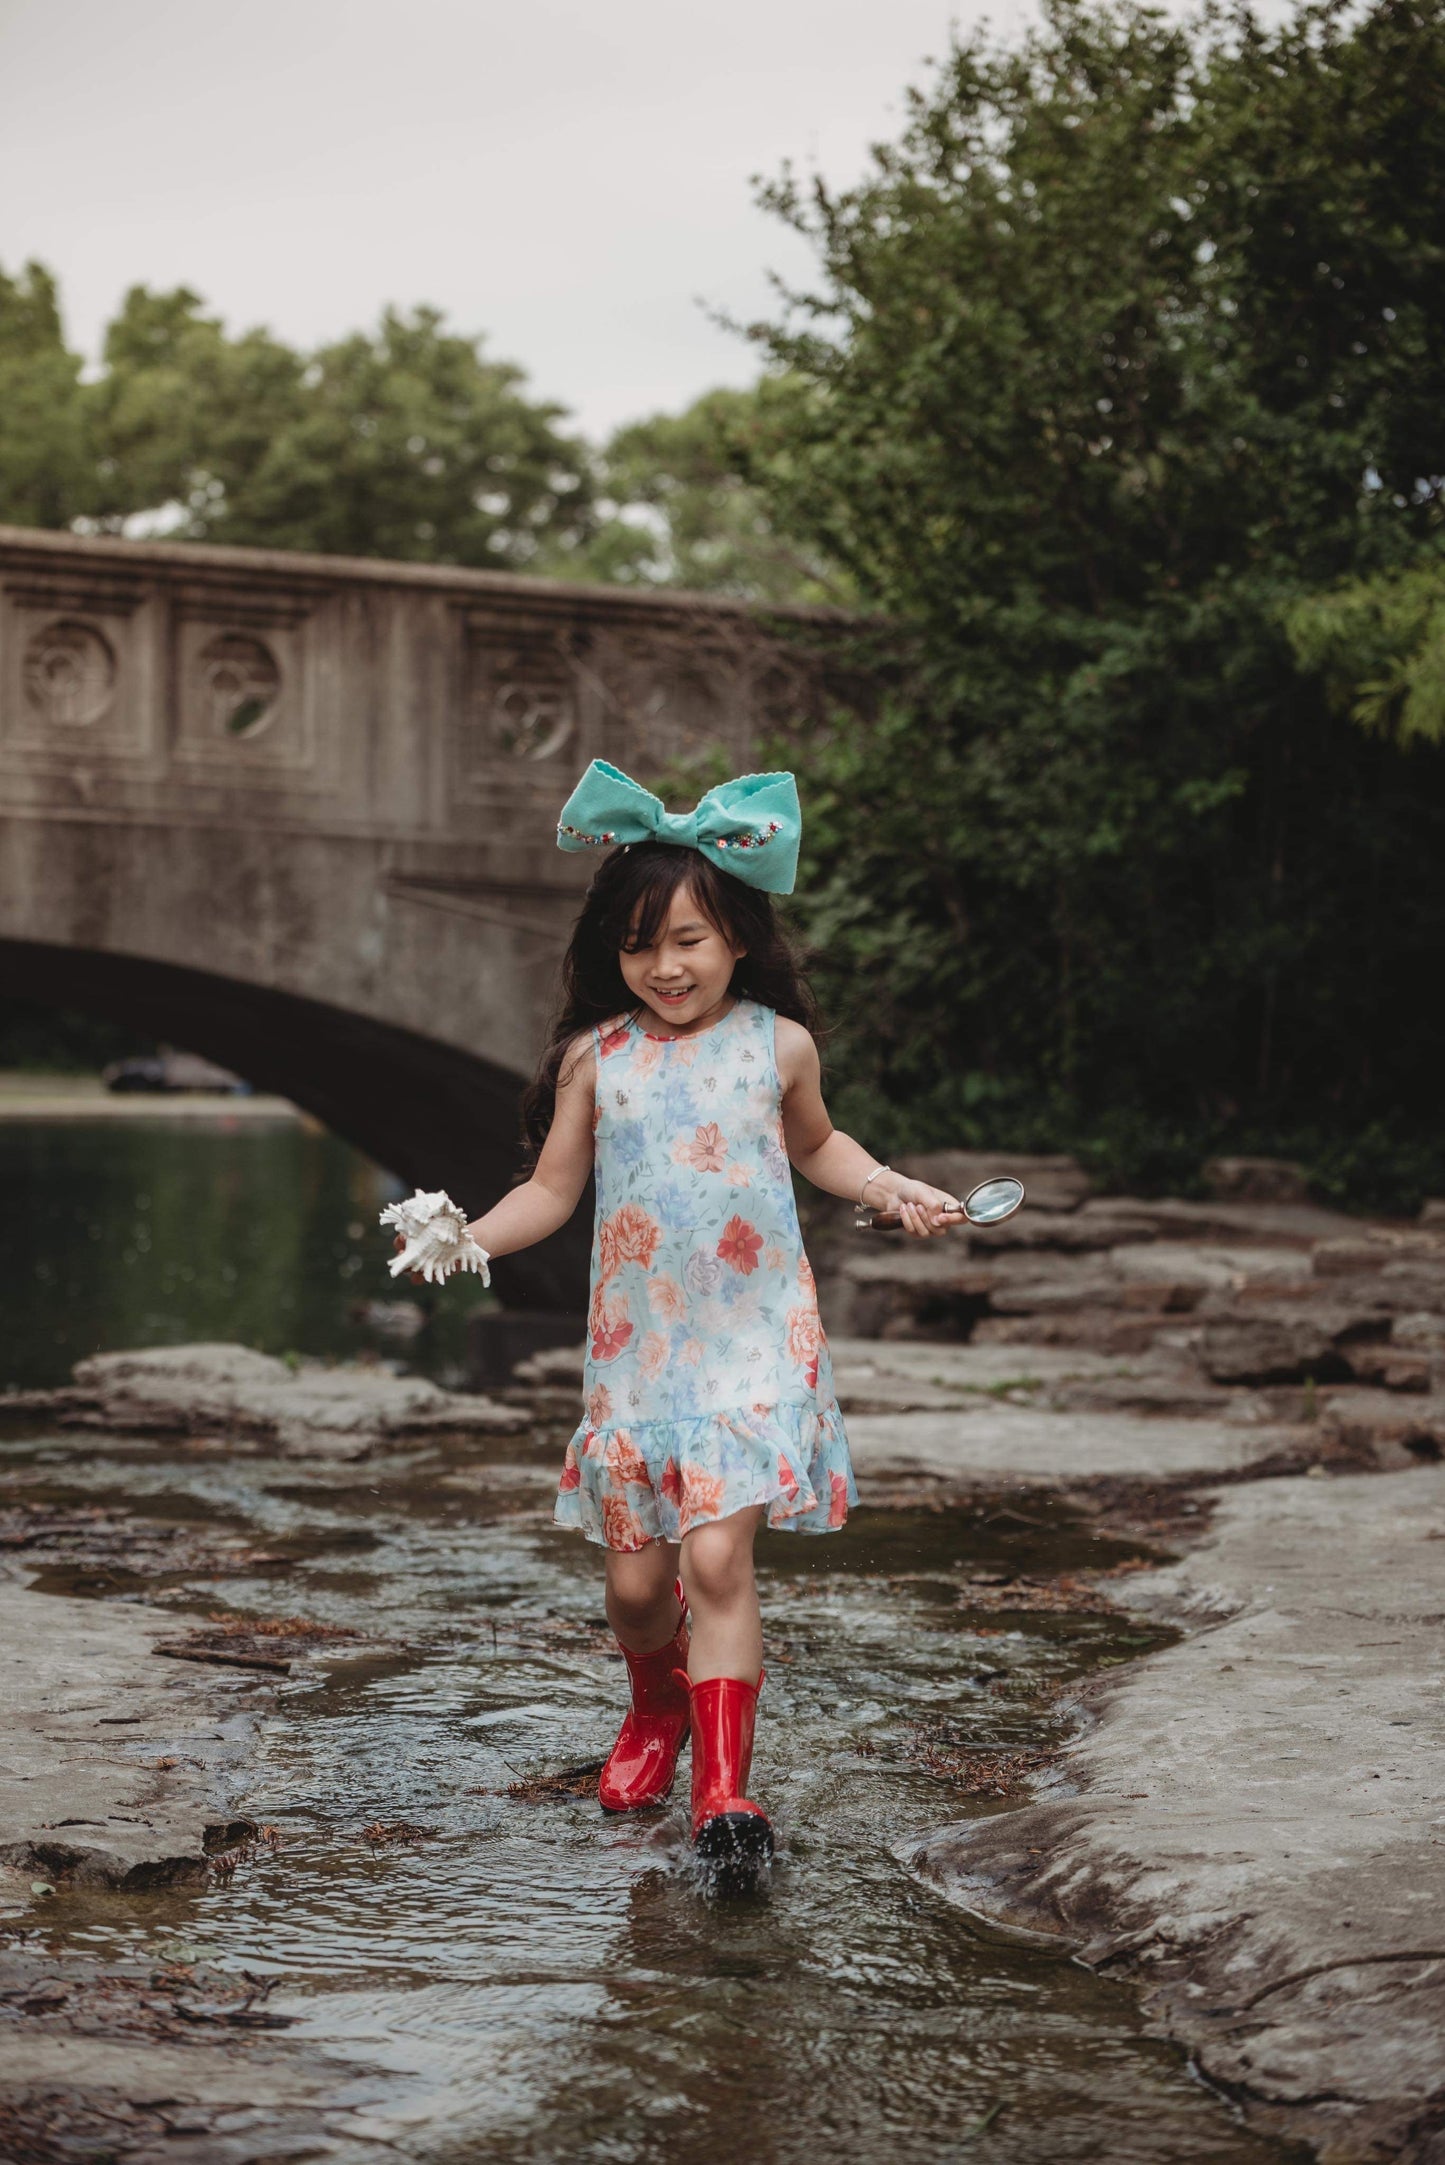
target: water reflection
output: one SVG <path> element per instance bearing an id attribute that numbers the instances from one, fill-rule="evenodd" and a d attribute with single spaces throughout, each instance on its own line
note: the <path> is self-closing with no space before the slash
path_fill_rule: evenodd
<path id="1" fill-rule="evenodd" d="M 235 1340 L 269 1352 L 338 1357 L 399 1349 L 353 1313 L 358 1303 L 398 1297 L 384 1266 L 392 1250 L 376 1215 L 400 1190 L 394 1178 L 337 1138 L 292 1123 L 257 1126 L 219 1111 L 213 1121 L 7 1122 L 0 1125 L 0 1190 L 7 1197 L 7 1263 L 0 1315 L 0 1386 L 44 1387 L 66 1382 L 73 1362 L 93 1352 L 168 1343 Z M 445 1377 L 460 1377 L 464 1316 L 486 1298 L 474 1282 L 437 1289 L 401 1288 L 430 1318 L 425 1334 L 403 1348 L 408 1365 Z"/>

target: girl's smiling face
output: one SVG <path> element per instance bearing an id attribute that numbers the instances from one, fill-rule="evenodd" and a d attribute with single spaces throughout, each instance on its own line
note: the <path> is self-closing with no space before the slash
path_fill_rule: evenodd
<path id="1" fill-rule="evenodd" d="M 686 882 L 676 888 L 667 916 L 651 946 L 624 947 L 617 956 L 624 983 L 665 1035 L 688 1035 L 711 1026 L 725 1011 L 733 969 L 747 949 L 733 945 L 705 913 Z"/>

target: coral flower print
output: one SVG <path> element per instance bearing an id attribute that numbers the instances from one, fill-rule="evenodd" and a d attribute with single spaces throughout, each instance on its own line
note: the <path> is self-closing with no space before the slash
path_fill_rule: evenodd
<path id="1" fill-rule="evenodd" d="M 648 1300 L 653 1313 L 660 1321 L 677 1322 L 685 1320 L 688 1312 L 686 1299 L 681 1287 L 674 1278 L 664 1274 L 649 1279 Z"/>
<path id="2" fill-rule="evenodd" d="M 816 1386 L 820 1346 L 820 1326 L 817 1310 L 809 1305 L 788 1309 L 786 1320 L 787 1345 L 789 1356 L 804 1373 L 810 1389 Z"/>
<path id="3" fill-rule="evenodd" d="M 743 997 L 706 1029 L 685 1040 L 652 1034 L 634 1014 L 594 1031 L 596 1217 L 582 1387 L 586 1415 L 566 1449 L 555 1520 L 618 1552 L 681 1541 L 690 1529 L 757 1507 L 771 1526 L 819 1534 L 842 1524 L 856 1495 L 780 1130 L 782 1094 L 772 1010 Z"/>
<path id="4" fill-rule="evenodd" d="M 629 1318 L 625 1299 L 601 1307 L 594 1325 L 591 1343 L 591 1359 L 599 1364 L 619 1359 L 633 1337 L 633 1326 Z"/>
<path id="5" fill-rule="evenodd" d="M 623 1263 L 636 1262 L 645 1270 L 650 1269 L 653 1257 L 662 1239 L 662 1227 L 639 1204 L 629 1202 L 624 1204 L 601 1224 L 598 1235 L 601 1276 L 604 1282 L 614 1276 Z"/>
<path id="6" fill-rule="evenodd" d="M 638 1351 L 638 1367 L 644 1378 L 654 1382 L 668 1364 L 670 1352 L 670 1341 L 665 1333 L 653 1331 L 646 1334 L 641 1340 Z"/>
<path id="7" fill-rule="evenodd" d="M 603 1462 L 610 1477 L 617 1483 L 639 1482 L 646 1483 L 649 1478 L 646 1462 L 637 1448 L 629 1431 L 619 1428 L 613 1434 L 603 1455 Z"/>
<path id="8" fill-rule="evenodd" d="M 710 1520 L 720 1516 L 726 1488 L 724 1478 L 710 1474 L 703 1466 L 685 1462 L 681 1468 L 682 1501 L 681 1517 L 685 1527 L 700 1520 Z"/>
<path id="9" fill-rule="evenodd" d="M 657 1069 L 663 1057 L 664 1041 L 644 1034 L 634 1048 L 631 1060 L 632 1071 L 640 1079 L 644 1078 Z"/>
<path id="10" fill-rule="evenodd" d="M 602 1523 L 605 1542 L 608 1547 L 623 1551 L 635 1551 L 646 1545 L 647 1535 L 638 1516 L 624 1496 L 616 1493 L 608 1493 L 602 1500 Z"/>
<path id="11" fill-rule="evenodd" d="M 604 1426 L 610 1421 L 613 1409 L 612 1395 L 605 1383 L 598 1382 L 587 1396 L 586 1405 L 587 1422 L 595 1428 Z"/>
<path id="12" fill-rule="evenodd" d="M 693 1141 L 685 1146 L 682 1162 L 688 1162 L 699 1172 L 714 1173 L 722 1170 L 727 1158 L 727 1141 L 715 1121 L 697 1127 Z"/>
<path id="13" fill-rule="evenodd" d="M 758 1269 L 758 1260 L 765 1242 L 750 1223 L 735 1215 L 728 1221 L 718 1242 L 716 1252 L 721 1261 L 745 1276 Z"/>

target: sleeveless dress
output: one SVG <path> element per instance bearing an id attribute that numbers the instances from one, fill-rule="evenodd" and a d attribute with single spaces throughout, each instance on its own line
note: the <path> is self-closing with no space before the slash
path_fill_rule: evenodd
<path id="1" fill-rule="evenodd" d="M 680 1039 L 652 1034 L 628 1017 L 594 1031 L 596 1211 L 585 1371 L 586 1415 L 567 1448 L 554 1519 L 613 1549 L 631 1551 L 758 1504 L 771 1527 L 817 1533 L 840 1527 L 857 1495 L 784 1146 L 773 1010 L 744 998 L 708 1030 Z"/>

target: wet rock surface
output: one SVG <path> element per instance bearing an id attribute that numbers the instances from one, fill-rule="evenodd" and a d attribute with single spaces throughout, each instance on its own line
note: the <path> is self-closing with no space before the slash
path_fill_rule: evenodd
<path id="1" fill-rule="evenodd" d="M 0 1751 L 0 1861 L 40 1881 L 135 1889 L 205 1881 L 211 1851 L 241 1838 L 250 1821 L 227 1809 L 226 1798 L 246 1760 L 256 1713 L 267 1702 L 250 1682 L 178 1669 L 154 1657 L 171 1618 L 130 1605 L 36 1595 L 11 1575 L 0 1578 L 0 1631 L 4 1741 Z"/>
<path id="2" fill-rule="evenodd" d="M 228 1436 L 253 1437 L 294 1456 L 362 1457 L 380 1442 L 444 1432 L 516 1432 L 527 1424 L 523 1413 L 486 1398 L 445 1391 L 422 1377 L 397 1375 L 380 1366 L 303 1361 L 293 1365 L 241 1345 L 220 1344 L 154 1348 L 96 1355 L 75 1365 L 73 1389 L 0 1396 L 0 1411 L 54 1412 L 65 1423 L 138 1433 L 224 1431 Z"/>
<path id="3" fill-rule="evenodd" d="M 1014 1815 L 941 1832 L 912 1853 L 924 1876 L 985 1920 L 1059 1937 L 1091 1965 L 1138 1983 L 1152 2019 L 1193 2053 L 1204 2072 L 1331 2159 L 1438 2158 L 1445 2135 L 1445 1867 L 1440 1778 L 1445 1731 L 1438 1685 L 1440 1624 L 1445 1616 L 1445 1469 L 1392 1476 L 1270 1480 L 1217 1495 L 1208 1539 L 1174 1566 L 1123 1580 L 1119 1597 L 1151 1617 L 1184 1625 L 1179 1642 L 1082 1693 L 1089 1725 L 1055 1760 L 1033 1803 Z"/>

